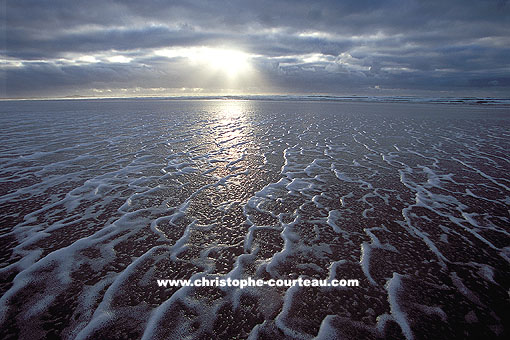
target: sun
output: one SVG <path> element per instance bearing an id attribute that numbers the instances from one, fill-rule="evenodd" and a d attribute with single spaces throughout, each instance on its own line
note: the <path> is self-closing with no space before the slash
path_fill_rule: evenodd
<path id="1" fill-rule="evenodd" d="M 259 56 L 255 54 L 249 53 L 236 48 L 217 46 L 195 46 L 193 47 L 177 47 L 160 49 L 154 51 L 154 55 L 165 57 L 177 63 L 181 63 L 183 68 L 188 74 L 185 78 L 193 82 L 197 88 L 214 88 L 222 91 L 229 90 L 239 90 L 248 86 L 252 87 L 256 84 L 260 84 L 260 80 L 259 75 L 254 64 Z"/>
<path id="2" fill-rule="evenodd" d="M 249 55 L 241 51 L 228 49 L 210 48 L 205 48 L 200 51 L 200 59 L 210 67 L 214 71 L 222 72 L 230 77 L 234 77 L 249 70 Z"/>

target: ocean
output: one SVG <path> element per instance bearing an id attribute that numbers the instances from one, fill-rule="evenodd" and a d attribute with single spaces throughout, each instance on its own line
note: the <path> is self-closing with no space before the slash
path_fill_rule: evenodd
<path id="1" fill-rule="evenodd" d="M 270 97 L 254 99 L 127 99 L 0 101 L 0 279 L 0 338 L 7 339 L 398 339 L 509 338 L 510 313 L 510 108 L 505 100 L 345 100 Z M 358 285 L 324 286 L 161 286 L 157 280 L 248 280 L 344 280 Z"/>

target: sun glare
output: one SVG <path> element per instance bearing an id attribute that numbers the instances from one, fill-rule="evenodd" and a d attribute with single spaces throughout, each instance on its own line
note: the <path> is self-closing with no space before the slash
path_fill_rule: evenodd
<path id="1" fill-rule="evenodd" d="M 154 55 L 168 58 L 171 62 L 181 66 L 183 71 L 188 75 L 184 76 L 189 80 L 193 87 L 214 89 L 214 91 L 223 93 L 230 92 L 248 92 L 261 86 L 262 81 L 253 63 L 259 56 L 234 48 L 196 46 L 194 47 L 179 47 L 159 49 L 154 51 Z"/>
<path id="2" fill-rule="evenodd" d="M 203 50 L 200 59 L 207 64 L 214 70 L 223 72 L 229 76 L 235 76 L 248 70 L 249 65 L 248 56 L 246 53 L 240 51 L 223 49 L 214 49 L 208 48 Z"/>
<path id="3" fill-rule="evenodd" d="M 205 47 L 193 47 L 189 48 L 165 49 L 156 51 L 156 55 L 165 56 L 169 58 L 182 57 L 186 58 L 194 65 L 207 68 L 214 72 L 220 72 L 231 78 L 241 75 L 250 71 L 250 57 L 248 53 L 233 49 L 229 49 Z"/>

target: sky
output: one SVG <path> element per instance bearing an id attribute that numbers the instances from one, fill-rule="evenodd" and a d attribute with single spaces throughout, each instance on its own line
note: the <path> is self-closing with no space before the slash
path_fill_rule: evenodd
<path id="1" fill-rule="evenodd" d="M 287 0 L 213 1 L 209 0 L 173 1 L 151 0 L 143 1 L 1 0 L 2 31 L 0 59 L 1 98 L 16 98 L 84 96 L 151 96 L 229 94 L 308 94 L 365 95 L 504 96 L 510 95 L 510 0 L 363 0 L 311 1 Z"/>

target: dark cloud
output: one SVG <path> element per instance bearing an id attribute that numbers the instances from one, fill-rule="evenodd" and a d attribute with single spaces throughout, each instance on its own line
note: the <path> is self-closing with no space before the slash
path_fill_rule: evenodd
<path id="1" fill-rule="evenodd" d="M 467 93 L 508 91 L 510 75 L 510 2 L 498 0 L 410 0 L 276 1 L 117 1 L 20 1 L 7 1 L 5 15 L 5 38 L 2 42 L 3 71 L 1 76 L 6 85 L 5 97 L 65 95 L 82 91 L 135 88 L 203 88 L 210 91 L 222 89 L 227 83 L 207 76 L 183 57 L 160 54 L 161 50 L 202 46 L 239 49 L 252 55 L 252 65 L 259 81 L 250 83 L 249 77 L 237 83 L 236 87 L 255 89 L 260 92 L 355 93 L 369 92 L 377 87 L 407 94 L 414 91 L 446 91 Z"/>
<path id="2" fill-rule="evenodd" d="M 150 26 L 136 29 L 104 29 L 99 31 L 70 33 L 45 37 L 29 38 L 22 30 L 10 31 L 7 40 L 7 55 L 13 57 L 19 57 L 31 59 L 58 57 L 70 52 L 77 53 L 91 53 L 110 50 L 124 51 L 172 46 L 193 46 L 207 43 L 215 39 L 221 39 L 222 35 L 213 35 L 206 33 L 199 33 L 187 30 L 173 30 L 159 26 Z"/>

